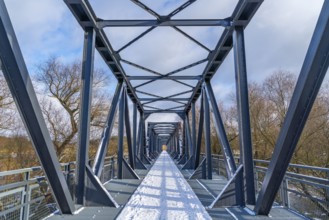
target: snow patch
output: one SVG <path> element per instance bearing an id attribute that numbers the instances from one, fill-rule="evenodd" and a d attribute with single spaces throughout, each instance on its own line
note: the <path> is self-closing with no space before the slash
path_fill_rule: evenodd
<path id="1" fill-rule="evenodd" d="M 145 178 L 130 199 L 122 211 L 118 218 L 120 220 L 132 219 L 136 220 L 169 219 L 211 219 L 211 218 L 191 188 L 166 151 L 163 151 Z"/>

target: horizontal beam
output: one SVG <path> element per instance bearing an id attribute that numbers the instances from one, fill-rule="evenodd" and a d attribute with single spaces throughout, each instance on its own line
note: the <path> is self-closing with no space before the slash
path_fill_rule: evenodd
<path id="1" fill-rule="evenodd" d="M 126 77 L 130 80 L 198 80 L 202 79 L 202 76 L 198 75 L 200 76 L 128 76 Z"/>
<path id="2" fill-rule="evenodd" d="M 188 98 L 139 98 L 140 101 L 187 101 L 190 99 Z"/>
<path id="3" fill-rule="evenodd" d="M 153 26 L 151 27 L 166 26 L 172 26 L 170 27 L 177 26 L 219 26 L 226 27 L 231 26 L 231 22 L 230 19 L 185 19 L 169 20 L 165 17 L 161 17 L 160 20 L 102 20 L 97 22 L 97 27 L 99 28 L 112 27 L 146 27 Z"/>
<path id="4" fill-rule="evenodd" d="M 164 129 L 161 129 L 157 130 L 153 130 L 158 133 L 161 132 L 168 132 L 166 133 L 172 132 L 177 129 L 169 129 L 171 130 Z"/>
<path id="5" fill-rule="evenodd" d="M 146 114 L 161 113 L 171 113 L 182 114 L 185 112 L 182 110 L 144 110 L 145 115 Z"/>
<path id="6" fill-rule="evenodd" d="M 115 52 L 104 31 L 104 30 L 98 28 L 97 25 L 98 18 L 97 17 L 89 2 L 85 0 L 64 0 L 70 10 L 84 31 L 86 31 L 88 27 L 94 27 L 96 34 L 96 45 L 95 43 L 96 48 L 103 59 L 118 80 L 125 80 L 127 87 L 127 93 L 132 101 L 132 102 L 136 103 L 138 110 L 143 110 L 142 104 L 140 102 L 131 83 L 127 80 L 125 71 L 124 70 L 120 63 L 120 59 L 119 55 Z"/>
<path id="7" fill-rule="evenodd" d="M 196 101 L 200 97 L 202 84 L 204 80 L 210 80 L 217 71 L 232 48 L 233 44 L 232 33 L 233 35 L 233 26 L 242 26 L 244 29 L 248 25 L 254 15 L 264 0 L 240 0 L 236 6 L 231 16 L 232 21 L 233 25 L 225 29 L 220 38 L 214 50 L 209 54 L 208 58 L 208 62 L 202 74 L 203 79 L 198 82 L 190 99 L 184 110 L 187 112 L 191 109 L 191 103 Z"/>
<path id="8" fill-rule="evenodd" d="M 180 123 L 178 122 L 148 122 L 148 124 L 153 125 L 160 125 L 158 126 L 163 125 L 176 125 Z"/>

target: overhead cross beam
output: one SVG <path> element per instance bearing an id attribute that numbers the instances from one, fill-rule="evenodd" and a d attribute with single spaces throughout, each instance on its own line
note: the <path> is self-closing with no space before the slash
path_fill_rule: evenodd
<path id="1" fill-rule="evenodd" d="M 115 52 L 112 46 L 106 36 L 104 30 L 98 28 L 97 23 L 98 19 L 95 13 L 90 4 L 88 0 L 64 0 L 68 7 L 71 11 L 80 25 L 85 31 L 89 28 L 95 28 L 96 38 L 95 46 L 99 53 L 102 57 L 104 61 L 112 71 L 115 77 L 119 80 L 124 80 L 127 85 L 127 93 L 133 102 L 137 104 L 137 107 L 140 111 L 144 109 L 137 96 L 133 87 L 130 82 L 127 78 L 124 70 L 120 63 L 120 59 L 118 53 Z"/>
<path id="2" fill-rule="evenodd" d="M 228 27 L 232 25 L 230 18 L 222 19 L 181 19 L 171 20 L 169 19 L 165 16 L 160 16 L 160 20 L 103 20 L 97 21 L 97 27 L 99 28 L 112 27 L 151 27 L 168 26 L 172 27 L 177 26 L 215 26 Z"/>
<path id="3" fill-rule="evenodd" d="M 255 0 L 251 1 L 247 0 L 240 0 L 236 6 L 231 16 L 231 21 L 233 24 L 232 26 L 225 29 L 220 38 L 214 50 L 209 54 L 208 58 L 208 62 L 202 74 L 202 78 L 195 87 L 194 91 L 185 109 L 186 112 L 190 110 L 192 101 L 193 103 L 199 98 L 204 80 L 210 80 L 216 72 L 221 65 L 233 46 L 233 38 L 232 38 L 234 26 L 237 25 L 241 26 L 244 30 L 249 23 L 256 12 L 264 0 Z"/>
<path id="4" fill-rule="evenodd" d="M 144 75 L 146 76 L 128 76 L 126 77 L 130 80 L 154 80 L 152 81 L 159 80 L 169 80 L 167 79 L 173 80 L 171 79 L 178 80 L 199 80 L 203 77 L 197 75 L 197 76 L 165 76 L 166 75 L 160 76 L 148 76 Z"/>
<path id="5" fill-rule="evenodd" d="M 142 104 L 145 106 L 147 104 L 148 104 L 159 101 L 170 101 L 170 99 L 171 99 L 177 96 L 183 95 L 189 93 L 190 93 L 194 90 L 190 90 L 186 91 L 178 93 L 165 97 L 157 96 L 159 98 L 149 101 L 148 101 Z M 174 99 L 172 100 L 171 101 L 181 104 L 185 105 L 187 103 L 184 103 L 180 101 Z"/>
<path id="6" fill-rule="evenodd" d="M 178 79 L 171 78 L 169 77 L 184 70 L 191 68 L 204 62 L 208 60 L 207 59 L 203 59 L 195 62 L 191 64 L 179 68 L 175 70 L 165 74 L 162 74 L 156 71 L 150 69 L 143 66 L 124 59 L 121 59 L 121 61 L 137 68 L 148 72 L 158 76 L 159 78 L 157 78 L 154 76 L 156 78 L 150 79 L 147 81 L 134 87 L 136 89 L 140 87 L 144 86 L 162 78 L 167 79 L 169 79 L 176 82 L 188 87 L 193 88 L 195 87 L 191 86 L 190 85 L 178 80 Z M 143 80 L 148 80 L 146 79 L 145 79 Z"/>

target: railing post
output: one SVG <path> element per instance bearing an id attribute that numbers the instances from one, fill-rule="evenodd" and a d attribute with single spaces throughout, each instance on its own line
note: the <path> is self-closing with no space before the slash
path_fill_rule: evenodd
<path id="1" fill-rule="evenodd" d="M 74 192 L 75 188 L 74 190 L 75 185 L 74 180 L 72 184 L 72 180 L 71 175 L 72 170 L 71 166 L 72 162 L 70 162 L 65 166 L 65 170 L 67 174 L 66 179 L 66 181 L 68 185 L 69 190 L 73 200 L 75 199 L 75 194 Z"/>
<path id="2" fill-rule="evenodd" d="M 327 188 L 326 191 L 326 198 L 325 198 L 328 203 L 329 201 L 329 188 Z M 329 179 L 329 171 L 326 172 L 327 175 L 327 179 Z"/>
<path id="3" fill-rule="evenodd" d="M 284 178 L 280 186 L 279 193 L 280 191 L 280 196 L 282 201 L 282 205 L 285 207 L 290 208 L 290 205 L 288 193 L 287 188 L 288 190 L 288 180 L 285 178 Z"/>
<path id="4" fill-rule="evenodd" d="M 22 203 L 23 205 L 21 215 L 21 219 L 26 220 L 28 220 L 29 216 L 30 206 L 31 193 L 30 192 L 30 185 L 29 181 L 30 177 L 30 171 L 25 172 L 24 181 L 26 181 L 26 183 L 24 191 L 24 196 L 22 198 Z"/>
<path id="5" fill-rule="evenodd" d="M 256 195 L 259 191 L 258 186 L 259 175 L 258 174 L 258 170 L 256 166 L 256 162 L 254 162 L 254 177 L 255 191 Z"/>

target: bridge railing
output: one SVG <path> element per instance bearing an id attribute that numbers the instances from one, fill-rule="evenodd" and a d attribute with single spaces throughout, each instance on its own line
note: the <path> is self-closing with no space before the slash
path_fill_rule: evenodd
<path id="1" fill-rule="evenodd" d="M 311 166 L 296 164 L 290 164 L 287 172 L 282 182 L 279 192 L 276 197 L 275 205 L 283 206 L 300 213 L 310 218 L 323 219 L 328 219 L 329 213 L 329 168 Z M 264 160 L 254 160 L 254 165 L 255 185 L 256 193 L 259 193 L 266 172 L 270 161 Z M 212 160 L 213 170 L 219 174 L 219 175 L 226 176 L 224 160 L 222 155 L 212 155 Z M 239 158 L 236 156 L 236 162 L 239 162 Z"/>
<path id="2" fill-rule="evenodd" d="M 0 220 L 15 220 L 19 219 L 23 220 L 31 219 L 39 220 L 49 215 L 57 210 L 56 204 L 51 193 L 50 189 L 41 167 L 39 166 L 28 168 L 8 171 L 0 172 Z M 72 197 L 74 197 L 75 187 L 75 162 L 61 163 L 62 170 L 70 190 Z M 116 168 L 116 159 L 113 157 L 106 157 L 105 159 L 104 168 L 100 179 L 103 183 L 113 178 Z"/>

